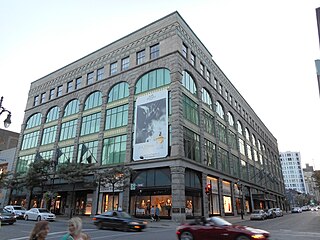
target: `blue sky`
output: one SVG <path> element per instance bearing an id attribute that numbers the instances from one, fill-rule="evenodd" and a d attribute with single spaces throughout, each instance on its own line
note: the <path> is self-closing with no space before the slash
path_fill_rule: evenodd
<path id="1" fill-rule="evenodd" d="M 3 106 L 12 112 L 12 124 L 8 130 L 20 132 L 29 89 L 32 82 L 132 32 L 174 11 L 178 11 L 211 53 L 214 60 L 268 128 L 277 139 L 280 151 L 300 151 L 303 164 L 309 163 L 320 170 L 320 152 L 318 136 L 320 132 L 320 102 L 314 60 L 320 58 L 315 9 L 320 6 L 320 2 L 315 0 L 304 1 L 300 0 L 241 0 L 164 0 L 160 1 L 144 0 L 123 0 L 119 1 L 99 0 L 57 0 L 53 1 L 33 0 L 1 0 L 0 15 L 0 58 L 1 80 L 0 96 L 4 96 Z M 0 116 L 0 122 L 4 120 L 6 116 Z"/>

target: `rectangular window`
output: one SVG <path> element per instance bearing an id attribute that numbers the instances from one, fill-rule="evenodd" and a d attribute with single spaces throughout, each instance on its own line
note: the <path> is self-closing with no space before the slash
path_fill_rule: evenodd
<path id="1" fill-rule="evenodd" d="M 110 66 L 110 75 L 113 75 L 117 73 L 117 62 L 113 62 L 115 63 L 111 63 Z"/>
<path id="2" fill-rule="evenodd" d="M 139 65 L 145 62 L 145 50 L 144 50 L 137 52 L 136 57 L 137 66 L 138 65 Z"/>
<path id="3" fill-rule="evenodd" d="M 188 97 L 185 95 L 183 95 L 183 114 L 186 119 L 197 125 L 199 124 L 198 108 L 198 104 L 197 104 Z"/>
<path id="4" fill-rule="evenodd" d="M 218 81 L 216 77 L 214 77 L 214 81 L 213 85 L 214 83 L 214 88 L 217 89 L 217 87 Z"/>
<path id="5" fill-rule="evenodd" d="M 111 129 L 119 127 L 126 126 L 128 123 L 128 104 L 124 105 L 110 109 L 109 108 L 106 112 L 106 117 L 105 130 Z"/>
<path id="6" fill-rule="evenodd" d="M 45 103 L 46 99 L 46 93 L 42 93 L 41 96 L 41 103 Z"/>
<path id="7" fill-rule="evenodd" d="M 204 67 L 203 63 L 200 63 L 200 73 L 203 77 L 204 75 Z"/>
<path id="8" fill-rule="evenodd" d="M 39 95 L 38 95 L 34 97 L 34 101 L 33 106 L 37 106 L 39 103 Z"/>
<path id="9" fill-rule="evenodd" d="M 93 83 L 93 76 L 94 76 L 93 72 L 91 72 L 87 74 L 87 85 L 89 85 Z"/>
<path id="10" fill-rule="evenodd" d="M 195 62 L 196 58 L 194 53 L 191 52 L 190 60 L 192 65 L 195 66 Z"/>
<path id="11" fill-rule="evenodd" d="M 215 168 L 217 167 L 216 150 L 216 145 L 210 141 L 206 139 L 205 138 L 204 145 L 205 162 L 207 165 L 207 166 Z"/>
<path id="12" fill-rule="evenodd" d="M 188 158 L 197 161 L 195 162 L 200 162 L 200 136 L 192 131 L 186 128 L 184 128 L 183 138 L 184 140 L 184 156 Z"/>
<path id="13" fill-rule="evenodd" d="M 210 114 L 208 112 L 204 111 L 203 119 L 204 121 L 204 130 L 209 133 L 213 135 L 214 135 L 214 117 Z"/>
<path id="14" fill-rule="evenodd" d="M 62 96 L 62 85 L 61 85 L 57 87 L 57 95 L 56 96 L 58 97 Z"/>
<path id="15" fill-rule="evenodd" d="M 73 86 L 73 81 L 69 81 L 67 84 L 67 93 L 71 92 L 73 89 L 72 90 Z"/>
<path id="16" fill-rule="evenodd" d="M 75 90 L 79 89 L 81 86 L 82 77 L 80 77 L 76 79 L 75 88 Z"/>
<path id="17" fill-rule="evenodd" d="M 241 160 L 241 175 L 242 179 L 247 180 L 248 180 L 248 177 L 247 164 L 244 160 Z"/>
<path id="18" fill-rule="evenodd" d="M 49 101 L 50 100 L 54 98 L 55 90 L 56 89 L 50 89 Z"/>
<path id="19" fill-rule="evenodd" d="M 77 124 L 77 119 L 62 123 L 61 126 L 60 138 L 59 140 L 61 141 L 73 138 L 76 136 Z"/>
<path id="20" fill-rule="evenodd" d="M 80 135 L 82 136 L 90 134 L 99 132 L 101 116 L 101 113 L 99 112 L 91 115 L 85 116 L 82 119 L 81 133 Z"/>
<path id="21" fill-rule="evenodd" d="M 227 131 L 225 124 L 224 126 L 221 122 L 217 121 L 217 133 L 219 140 L 226 144 L 227 144 L 227 133 L 226 129 Z"/>
<path id="22" fill-rule="evenodd" d="M 245 155 L 245 151 L 244 142 L 240 137 L 238 140 L 239 148 L 239 150 L 242 155 Z"/>
<path id="23" fill-rule="evenodd" d="M 222 148 L 218 147 L 218 159 L 220 159 L 221 163 L 221 168 L 222 172 L 229 173 L 230 173 L 230 164 L 228 156 L 228 152 Z"/>
<path id="24" fill-rule="evenodd" d="M 184 44 L 183 43 L 182 49 L 182 53 L 185 58 L 189 57 L 188 56 L 188 47 Z"/>
<path id="25" fill-rule="evenodd" d="M 99 81 L 103 79 L 104 73 L 104 68 L 101 68 L 97 70 L 97 81 Z"/>
<path id="26" fill-rule="evenodd" d="M 228 145 L 229 145 L 231 149 L 236 150 L 237 150 L 236 134 L 229 130 L 228 133 Z"/>
<path id="27" fill-rule="evenodd" d="M 43 129 L 43 132 L 41 145 L 44 145 L 52 143 L 55 141 L 56 134 L 57 130 L 57 126 L 56 125 L 48 128 Z"/>
<path id="28" fill-rule="evenodd" d="M 119 136 L 108 138 L 109 139 L 104 139 L 102 157 L 102 165 L 105 165 L 119 163 L 124 163 L 126 158 L 126 151 L 127 135 L 121 135 L 123 136 Z"/>
<path id="29" fill-rule="evenodd" d="M 206 79 L 209 83 L 210 81 L 210 74 L 211 76 L 210 71 L 207 70 L 206 73 Z"/>
<path id="30" fill-rule="evenodd" d="M 127 57 L 121 60 L 121 65 L 122 71 L 127 70 L 129 67 L 129 57 Z"/>
<path id="31" fill-rule="evenodd" d="M 229 91 L 225 90 L 225 96 L 224 96 L 227 101 L 228 98 L 228 92 Z"/>
<path id="32" fill-rule="evenodd" d="M 154 59 L 159 57 L 159 44 L 155 44 L 157 45 L 154 45 L 150 47 L 150 59 Z"/>
<path id="33" fill-rule="evenodd" d="M 222 96 L 222 92 L 223 88 L 222 84 L 219 84 L 219 92 Z"/>

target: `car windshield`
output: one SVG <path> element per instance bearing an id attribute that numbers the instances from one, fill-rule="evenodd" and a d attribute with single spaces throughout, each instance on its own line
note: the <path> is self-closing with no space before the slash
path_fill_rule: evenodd
<path id="1" fill-rule="evenodd" d="M 251 213 L 256 214 L 258 214 L 262 212 L 259 210 L 255 210 Z"/>
<path id="2" fill-rule="evenodd" d="M 227 226 L 232 225 L 232 224 L 225 220 L 219 217 L 211 217 L 209 220 L 209 222 L 214 224 L 216 226 Z"/>
<path id="3" fill-rule="evenodd" d="M 14 206 L 14 208 L 13 206 L 14 210 L 27 210 L 21 206 Z"/>
<path id="4" fill-rule="evenodd" d="M 39 212 L 42 213 L 51 213 L 46 209 L 39 209 Z"/>

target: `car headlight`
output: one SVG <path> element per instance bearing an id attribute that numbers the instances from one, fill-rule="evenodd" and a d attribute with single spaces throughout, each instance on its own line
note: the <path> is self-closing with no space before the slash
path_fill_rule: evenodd
<path id="1" fill-rule="evenodd" d="M 130 222 L 127 224 L 134 225 L 138 225 L 140 223 L 136 222 L 132 221 L 134 222 Z"/>
<path id="2" fill-rule="evenodd" d="M 251 236 L 253 239 L 265 239 L 265 236 L 261 234 L 255 234 Z"/>

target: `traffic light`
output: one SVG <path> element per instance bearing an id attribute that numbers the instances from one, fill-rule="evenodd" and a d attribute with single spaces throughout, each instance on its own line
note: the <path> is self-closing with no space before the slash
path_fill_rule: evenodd
<path id="1" fill-rule="evenodd" d="M 206 186 L 205 190 L 206 194 L 211 193 L 212 192 L 212 188 L 210 183 L 209 182 Z"/>

